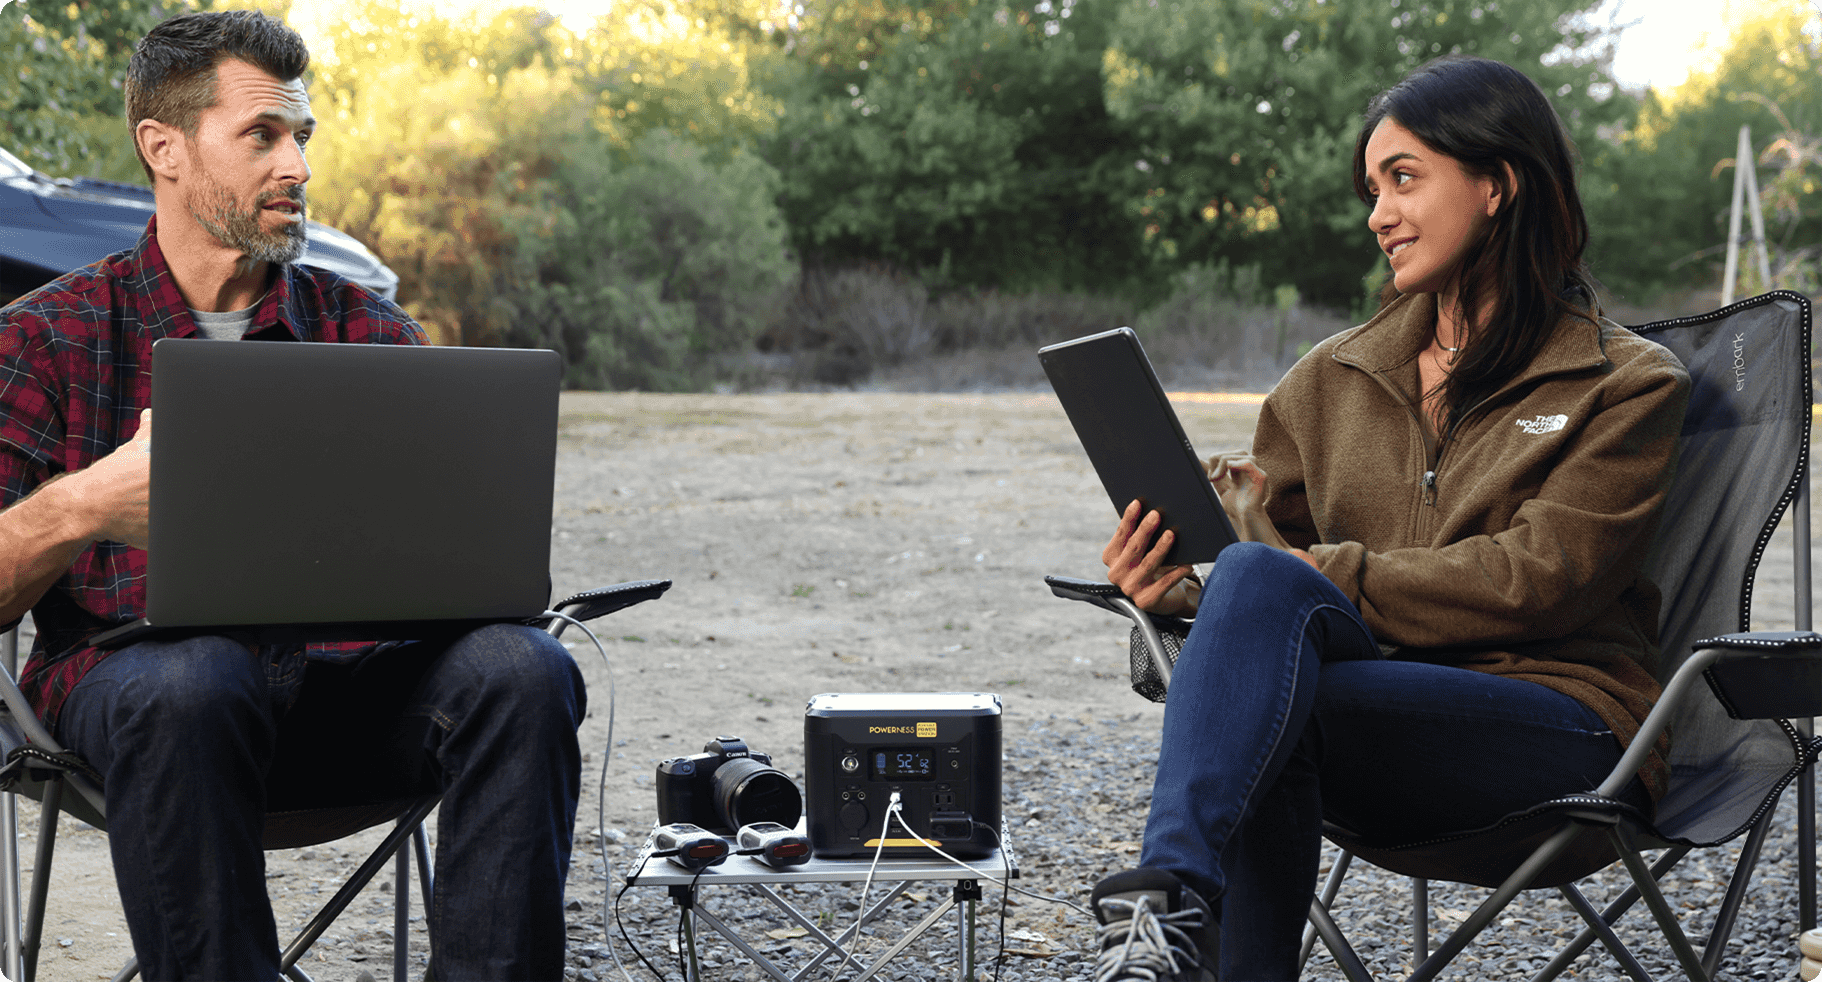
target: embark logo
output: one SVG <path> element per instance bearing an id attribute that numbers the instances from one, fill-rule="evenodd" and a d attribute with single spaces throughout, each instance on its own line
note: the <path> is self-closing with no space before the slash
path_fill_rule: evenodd
<path id="1" fill-rule="evenodd" d="M 1514 422 L 1528 434 L 1538 435 L 1561 430 L 1565 427 L 1568 419 L 1567 415 L 1562 414 L 1547 416 L 1541 414 L 1532 419 L 1522 419 Z"/>
<path id="2" fill-rule="evenodd" d="M 1745 335 L 1741 333 L 1736 335 L 1733 341 L 1733 370 L 1736 380 L 1736 391 L 1743 391 L 1746 365 L 1744 355 L 1744 343 Z"/>

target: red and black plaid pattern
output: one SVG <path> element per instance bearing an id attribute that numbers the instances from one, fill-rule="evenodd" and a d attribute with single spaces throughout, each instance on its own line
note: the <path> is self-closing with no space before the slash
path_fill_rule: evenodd
<path id="1" fill-rule="evenodd" d="M 65 275 L 0 310 L 0 506 L 9 506 L 51 478 L 87 467 L 133 437 L 150 397 L 152 345 L 162 337 L 195 337 L 197 329 L 158 246 L 154 218 L 135 247 Z M 114 541 L 92 543 L 32 610 L 38 636 L 19 683 L 48 724 L 53 724 L 64 699 L 90 668 L 109 654 L 86 643 L 97 633 L 144 616 L 145 552 Z M 423 330 L 397 306 L 330 272 L 292 263 L 281 267 L 246 336 L 262 340 L 400 344 L 427 344 Z M 318 645 L 323 654 L 351 655 L 364 644 Z"/>

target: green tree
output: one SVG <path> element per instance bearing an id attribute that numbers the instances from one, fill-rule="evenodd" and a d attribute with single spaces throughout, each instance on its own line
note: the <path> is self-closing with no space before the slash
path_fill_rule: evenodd
<path id="1" fill-rule="evenodd" d="M 1340 307 L 1352 304 L 1377 256 L 1350 178 L 1353 146 L 1367 100 L 1419 65 L 1446 52 L 1491 57 L 1523 70 L 1551 94 L 1574 135 L 1584 141 L 1628 111 L 1603 65 L 1602 31 L 1584 16 L 1591 0 L 1391 0 L 1384 5 L 1320 0 L 1233 0 L 1219 4 L 1184 0 L 1122 0 L 1105 61 L 1107 100 L 1112 115 L 1132 128 L 1124 206 L 1132 220 L 1143 225 L 1148 247 L 1161 263 L 1260 263 L 1268 283 L 1292 283 L 1307 297 Z"/>
<path id="2" fill-rule="evenodd" d="M 1597 145 L 1590 160 L 1588 190 L 1598 274 L 1618 292 L 1644 298 L 1664 289 L 1712 283 L 1724 251 L 1739 126 L 1751 125 L 1773 246 L 1796 257 L 1822 241 L 1822 207 L 1814 158 L 1805 151 L 1822 132 L 1822 33 L 1814 10 L 1798 0 L 1789 0 L 1740 21 L 1713 53 L 1713 64 L 1666 93 L 1646 93 L 1635 116 L 1606 145 Z"/>
<path id="3" fill-rule="evenodd" d="M 144 180 L 135 161 L 127 170 L 119 163 L 134 160 L 124 121 L 124 78 L 134 45 L 143 34 L 166 17 L 194 6 L 182 0 L 29 0 L 0 7 L 0 61 L 15 84 L 0 86 L 0 131 L 9 150 L 27 162 L 58 177 L 75 174 Z"/>
<path id="4" fill-rule="evenodd" d="M 761 84 L 788 108 L 763 152 L 785 177 L 782 201 L 798 249 L 812 260 L 841 263 L 864 258 L 924 271 L 940 285 L 1118 289 L 1145 272 L 1139 233 L 1121 213 L 1115 174 L 1124 128 L 1109 117 L 1102 97 L 1099 64 L 1109 34 L 1110 6 L 1059 0 L 945 3 L 844 3 L 812 18 L 789 39 L 781 58 L 769 63 Z"/>
<path id="5" fill-rule="evenodd" d="M 576 387 L 673 390 L 699 387 L 715 375 L 716 358 L 749 349 L 797 269 L 785 250 L 785 230 L 775 202 L 777 173 L 751 154 L 737 153 L 726 163 L 711 162 L 702 148 L 662 129 L 640 135 L 625 158 L 598 136 L 582 136 L 571 141 L 537 211 L 525 214 L 515 264 L 520 280 L 508 299 L 514 314 L 503 338 L 510 344 L 554 347 L 567 355 L 569 384 Z"/>
<path id="6" fill-rule="evenodd" d="M 676 388 L 702 384 L 716 355 L 749 345 L 774 296 L 794 272 L 774 202 L 776 173 L 730 138 L 711 141 L 715 151 L 649 123 L 667 117 L 662 99 L 656 107 L 609 99 L 598 67 L 613 61 L 600 48 L 622 41 L 606 30 L 578 38 L 538 10 L 515 10 L 453 22 L 425 10 L 372 0 L 329 29 L 311 92 L 321 127 L 311 145 L 316 216 L 366 241 L 401 275 L 399 301 L 441 341 L 468 344 L 531 344 L 556 346 L 570 358 L 570 384 Z M 723 78 L 721 112 L 692 115 L 694 134 L 730 134 L 750 124 Z M 649 80 L 684 104 L 710 87 L 680 71 L 675 81 Z"/>

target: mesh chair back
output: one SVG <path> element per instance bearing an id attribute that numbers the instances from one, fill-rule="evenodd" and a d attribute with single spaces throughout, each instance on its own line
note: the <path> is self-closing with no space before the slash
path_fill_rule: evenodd
<path id="1" fill-rule="evenodd" d="M 1805 478 L 1811 414 L 1810 342 L 1811 310 L 1806 297 L 1779 290 L 1702 315 L 1635 328 L 1638 333 L 1672 350 L 1689 369 L 1692 383 L 1677 472 L 1647 570 L 1664 594 L 1658 679 L 1667 682 L 1701 639 L 1748 630 L 1754 578 L 1772 532 Z M 1794 776 L 1804 761 L 1804 741 L 1785 720 L 1732 720 L 1716 699 L 1694 698 L 1673 721 L 1670 788 L 1656 810 L 1655 825 L 1661 838 L 1696 845 L 1711 845 L 1741 834 Z"/>

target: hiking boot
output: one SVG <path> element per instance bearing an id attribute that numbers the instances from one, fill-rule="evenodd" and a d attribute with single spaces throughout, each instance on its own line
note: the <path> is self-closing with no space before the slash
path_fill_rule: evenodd
<path id="1" fill-rule="evenodd" d="M 1217 982 L 1219 959 L 1219 919 L 1198 893 L 1168 871 L 1156 868 L 1141 868 L 1116 874 L 1101 881 L 1091 893 L 1091 904 L 1100 927 L 1098 933 L 1101 949 L 1095 967 L 1094 982 Z"/>

